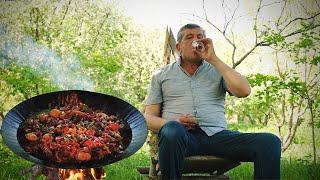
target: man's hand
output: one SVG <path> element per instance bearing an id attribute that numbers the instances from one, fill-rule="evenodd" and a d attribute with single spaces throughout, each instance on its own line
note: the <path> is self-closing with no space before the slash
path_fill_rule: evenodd
<path id="1" fill-rule="evenodd" d="M 196 41 L 201 41 L 204 45 L 206 50 L 202 51 L 196 50 L 196 48 L 191 49 L 199 56 L 199 57 L 205 60 L 216 68 L 223 77 L 226 83 L 228 91 L 232 93 L 234 96 L 239 97 L 247 97 L 251 92 L 251 90 L 250 85 L 247 79 L 239 73 L 227 65 L 216 56 L 214 49 L 212 40 L 209 38 L 203 38 Z"/>
<path id="2" fill-rule="evenodd" d="M 205 49 L 204 51 L 200 51 L 198 50 L 194 47 L 192 50 L 197 54 L 198 54 L 201 59 L 210 60 L 214 60 L 216 59 L 216 55 L 214 49 L 212 39 L 208 38 L 202 38 L 204 39 L 200 39 L 196 41 L 201 41 L 204 45 Z"/>
<path id="3" fill-rule="evenodd" d="M 189 114 L 183 114 L 185 115 L 181 115 L 178 120 L 179 122 L 185 126 L 188 130 L 193 129 L 198 125 L 198 123 L 196 119 L 193 115 Z"/>

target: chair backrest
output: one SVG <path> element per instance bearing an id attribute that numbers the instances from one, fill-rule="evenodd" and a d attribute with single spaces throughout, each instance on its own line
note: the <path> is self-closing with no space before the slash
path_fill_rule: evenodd
<path id="1" fill-rule="evenodd" d="M 175 46 L 176 45 L 176 41 L 172 32 L 171 28 L 167 27 L 166 32 L 164 47 L 164 54 L 163 61 L 163 65 L 166 65 L 170 63 L 170 59 L 176 59 L 178 57 L 178 53 Z"/>

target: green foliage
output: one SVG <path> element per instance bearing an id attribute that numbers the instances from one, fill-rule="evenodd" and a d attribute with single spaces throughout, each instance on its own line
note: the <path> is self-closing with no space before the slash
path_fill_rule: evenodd
<path id="1" fill-rule="evenodd" d="M 313 40 L 309 38 L 306 38 L 302 39 L 299 43 L 298 45 L 297 43 L 297 47 L 302 48 L 307 48 L 313 46 Z"/>
<path id="2" fill-rule="evenodd" d="M 247 78 L 251 86 L 251 87 L 255 89 L 251 96 L 243 100 L 239 103 L 234 105 L 229 106 L 229 101 L 233 101 L 229 97 L 226 108 L 227 108 L 227 113 L 230 117 L 233 113 L 238 115 L 238 121 L 243 122 L 247 118 L 251 124 L 253 124 L 257 126 L 262 125 L 267 125 L 269 121 L 276 120 L 277 116 L 280 112 L 278 107 L 282 98 L 284 94 L 288 94 L 286 93 L 290 91 L 291 84 L 290 86 L 291 81 L 282 81 L 279 77 L 271 75 L 264 75 L 259 73 L 257 74 L 249 75 Z"/>
<path id="3" fill-rule="evenodd" d="M 260 129 L 264 127 L 264 126 L 260 124 L 256 124 L 254 120 L 253 123 L 251 120 L 251 123 L 244 123 L 240 121 L 240 123 L 232 123 L 228 124 L 228 129 L 236 131 L 240 131 L 247 132 L 247 131 L 255 128 Z"/>
<path id="4" fill-rule="evenodd" d="M 270 28 L 267 28 L 267 30 L 262 39 L 263 39 L 264 42 L 266 42 L 271 45 L 276 45 L 274 46 L 282 44 L 285 40 L 285 39 L 281 34 Z"/>
<path id="5" fill-rule="evenodd" d="M 120 60 L 115 57 L 111 56 L 106 59 L 100 53 L 96 52 L 92 54 L 92 58 L 91 60 L 85 59 L 83 59 L 83 66 L 87 68 L 91 68 L 96 70 L 100 72 L 98 73 L 104 74 L 108 72 L 113 73 L 114 73 L 120 70 L 121 68 L 121 66 L 118 61 Z"/>
<path id="6" fill-rule="evenodd" d="M 112 77 L 112 75 L 121 70 L 122 66 L 119 61 L 120 61 L 118 57 L 116 56 L 111 56 L 107 57 L 98 52 L 99 51 L 95 52 L 90 55 L 90 59 L 81 52 L 78 52 L 78 56 L 83 66 L 94 81 L 96 81 L 96 86 L 99 87 L 103 85 L 99 82 L 103 82 L 105 81 L 100 78 L 102 77 L 107 78 L 105 79 Z"/>
<path id="7" fill-rule="evenodd" d="M 25 98 L 29 98 L 35 95 L 38 95 L 42 93 L 50 92 L 58 89 L 57 88 L 57 87 L 52 84 L 49 80 L 45 78 L 45 75 L 39 73 L 33 70 L 29 67 L 21 67 L 13 64 L 8 66 L 4 69 L 0 69 L 0 79 L 4 80 L 6 83 L 12 87 L 13 91 L 11 92 L 13 95 L 18 93 L 22 93 Z"/>
<path id="8" fill-rule="evenodd" d="M 320 63 L 320 56 L 314 56 L 316 57 L 312 58 L 310 63 L 313 65 L 315 65 L 315 66 Z"/>
<path id="9" fill-rule="evenodd" d="M 269 122 L 275 126 L 284 138 L 284 144 L 289 141 L 284 137 L 293 137 L 292 142 L 298 144 L 304 143 L 297 138 L 296 139 L 293 129 L 300 126 L 304 121 L 312 125 L 319 126 L 319 105 L 314 105 L 319 103 L 319 61 L 320 38 L 319 30 L 316 26 L 315 21 L 299 21 L 300 23 L 295 23 L 296 30 L 292 33 L 298 34 L 289 39 L 281 34 L 285 34 L 277 29 L 266 26 L 266 34 L 262 34 L 262 38 L 264 43 L 276 51 L 277 57 L 277 75 L 270 75 L 257 73 L 248 76 L 249 82 L 253 88 L 252 95 L 245 99 L 240 101 L 233 98 L 227 98 L 227 115 L 232 118 L 237 114 L 237 120 L 243 125 L 248 126 L 267 125 Z M 288 128 L 288 131 L 284 130 L 284 127 Z M 312 129 L 309 126 L 309 131 Z M 280 54 L 283 56 L 278 56 Z"/>
<path id="10" fill-rule="evenodd" d="M 94 82 L 99 82 L 98 78 L 105 76 L 109 76 L 115 72 L 121 67 L 119 63 L 117 55 L 115 55 L 113 50 L 119 43 L 123 42 L 126 32 L 125 33 L 127 19 L 118 13 L 113 6 L 102 1 L 81 1 L 77 2 L 73 1 L 50 1 L 46 2 L 37 0 L 33 0 L 29 2 L 15 2 L 9 3 L 1 2 L 4 14 L 1 16 L 1 20 L 4 24 L 11 34 L 26 34 L 31 36 L 39 44 L 46 45 L 59 55 L 65 57 L 71 54 L 75 54 L 80 57 L 81 63 L 83 63 L 83 76 L 88 74 L 92 77 Z M 73 59 L 75 65 L 77 59 Z M 11 11 L 17 12 L 12 14 Z M 21 6 L 24 8 L 19 9 Z"/>
<path id="11" fill-rule="evenodd" d="M 3 145 L 2 146 L 3 141 L 2 143 L 2 138 L 0 138 L 1 139 L 0 150 L 1 154 L 0 152 L 0 164 L 5 165 L 6 165 L 10 164 L 14 162 L 14 158 L 12 158 L 16 156 L 15 155 L 11 150 L 7 148 Z"/>
<path id="12" fill-rule="evenodd" d="M 23 98 L 19 96 L 14 93 L 13 94 L 14 89 L 4 81 L 2 80 L 0 80 L 0 116 L 0 121 L 3 120 L 4 116 L 8 110 L 12 108 L 16 103 L 22 99 Z"/>
<path id="13" fill-rule="evenodd" d="M 95 91 L 101 92 L 119 97 L 130 102 L 135 106 L 139 106 L 145 97 L 151 73 L 160 66 L 162 55 L 162 51 L 164 38 L 163 34 L 164 30 L 153 31 L 135 24 L 128 18 L 119 13 L 114 5 L 101 1 L 49 1 L 31 0 L 27 2 L 21 1 L 15 1 L 10 3 L 4 2 L 0 2 L 2 15 L 0 18 L 5 32 L 9 32 L 13 40 L 25 34 L 32 37 L 37 44 L 48 48 L 57 54 L 62 59 L 56 64 L 64 68 L 76 64 L 80 64 L 81 68 L 70 70 L 78 76 L 89 77 L 89 83 L 92 83 Z M 56 83 L 54 78 L 48 78 L 41 68 L 36 69 L 32 68 L 33 71 L 42 71 L 38 73 L 47 79 L 52 79 L 52 84 Z M 75 80 L 68 76 L 67 72 L 65 79 L 71 83 Z M 37 94 L 34 88 L 28 88 L 25 91 L 31 92 Z M 11 63 L 21 66 L 14 58 L 11 58 Z M 72 54 L 78 58 L 66 58 Z M 63 73 L 57 73 L 57 76 L 63 76 Z M 21 86 L 19 92 L 26 88 Z M 10 12 L 17 12 L 13 14 Z"/>
<path id="14" fill-rule="evenodd" d="M 122 98 L 133 104 L 134 106 L 139 107 L 144 99 L 146 95 L 147 89 L 148 83 L 149 85 L 151 75 L 156 69 L 160 67 L 162 55 L 163 51 L 162 52 L 164 37 L 164 30 L 149 30 L 142 27 L 138 27 L 134 24 L 130 23 L 127 28 L 128 28 L 124 42 L 119 44 L 114 53 L 118 55 L 117 60 L 121 64 L 121 68 L 116 74 L 116 75 L 109 79 L 107 79 L 103 86 L 99 87 L 98 91 L 107 92 Z"/>

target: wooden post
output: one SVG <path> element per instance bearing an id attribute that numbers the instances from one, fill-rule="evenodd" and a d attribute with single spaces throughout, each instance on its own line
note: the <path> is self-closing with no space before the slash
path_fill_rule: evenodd
<path id="1" fill-rule="evenodd" d="M 172 58 L 176 59 L 178 57 L 178 53 L 175 46 L 176 46 L 176 41 L 172 32 L 171 28 L 168 28 L 167 26 L 166 30 L 165 41 L 164 48 L 163 65 L 166 65 L 170 63 L 170 59 Z"/>

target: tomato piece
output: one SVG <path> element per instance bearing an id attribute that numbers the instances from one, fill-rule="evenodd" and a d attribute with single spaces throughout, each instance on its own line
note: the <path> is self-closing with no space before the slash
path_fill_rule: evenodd
<path id="1" fill-rule="evenodd" d="M 96 148 L 97 147 L 104 145 L 103 144 L 103 143 L 99 138 L 95 138 L 93 142 Z"/>
<path id="2" fill-rule="evenodd" d="M 53 136 L 51 134 L 47 133 L 48 134 L 43 135 L 42 140 L 44 142 L 51 142 L 53 140 Z"/>
<path id="3" fill-rule="evenodd" d="M 120 125 L 115 123 L 110 123 L 108 126 L 108 128 L 112 130 L 113 131 L 118 131 L 120 129 Z"/>
<path id="4" fill-rule="evenodd" d="M 83 144 L 83 146 L 88 147 L 93 147 L 94 146 L 94 142 L 91 140 L 86 140 Z"/>
<path id="5" fill-rule="evenodd" d="M 63 130 L 63 134 L 67 134 L 69 131 L 69 127 L 64 127 Z"/>
<path id="6" fill-rule="evenodd" d="M 85 134 L 90 136 L 94 136 L 95 132 L 96 131 L 92 128 L 89 128 L 85 133 Z"/>
<path id="7" fill-rule="evenodd" d="M 72 147 L 70 150 L 70 152 L 69 152 L 71 157 L 74 157 L 72 158 L 76 157 L 77 153 L 78 155 L 78 149 L 76 147 Z"/>

